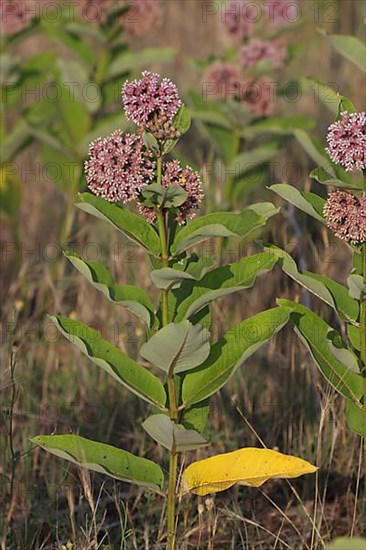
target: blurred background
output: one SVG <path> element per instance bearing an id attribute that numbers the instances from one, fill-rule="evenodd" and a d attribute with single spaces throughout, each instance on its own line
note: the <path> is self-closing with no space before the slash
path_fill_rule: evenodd
<path id="1" fill-rule="evenodd" d="M 283 210 L 258 237 L 286 248 L 303 268 L 326 274 L 343 283 L 351 260 L 348 249 L 316 222 L 284 205 L 266 188 L 272 183 L 287 182 L 302 190 L 326 191 L 307 175 L 317 164 L 301 136 L 310 135 L 316 147 L 324 147 L 326 131 L 333 118 L 331 88 L 352 99 L 358 110 L 364 109 L 365 75 L 338 52 L 327 35 L 352 35 L 365 40 L 365 5 L 358 0 L 288 2 L 283 17 L 271 20 L 262 1 L 250 3 L 256 7 L 252 28 L 241 28 L 240 2 L 178 0 L 11 2 L 1 0 L 1 92 L 2 96 L 0 205 L 1 227 L 1 346 L 0 543 L 2 549 L 28 549 L 164 548 L 163 528 L 160 519 L 163 504 L 136 489 L 84 472 L 32 447 L 29 438 L 36 433 L 76 433 L 124 447 L 135 453 L 165 460 L 140 427 L 146 413 L 140 402 L 92 366 L 52 329 L 46 314 L 60 313 L 82 320 L 136 358 L 144 337 L 143 328 L 122 309 L 117 311 L 64 260 L 62 249 L 71 248 L 87 259 L 107 264 L 118 282 L 151 288 L 149 263 L 141 251 L 101 222 L 72 207 L 77 192 L 86 189 L 83 167 L 91 140 L 119 128 L 133 130 L 123 116 L 120 95 L 124 80 L 139 77 L 142 70 L 155 71 L 174 80 L 193 117 L 192 127 L 173 154 L 202 173 L 206 199 L 203 211 L 222 209 L 239 211 L 252 202 L 273 201 Z M 271 482 L 262 490 L 240 488 L 206 500 L 198 497 L 181 502 L 179 548 L 271 548 L 316 549 L 337 535 L 363 534 L 366 522 L 362 490 L 360 438 L 345 429 L 344 404 L 320 377 L 309 356 L 287 328 L 269 346 L 252 357 L 223 391 L 212 402 L 207 431 L 213 447 L 198 454 L 260 444 L 304 457 L 322 466 L 319 475 L 290 484 Z M 214 333 L 219 334 L 240 320 L 275 304 L 277 296 L 303 300 L 330 322 L 336 322 L 329 311 L 276 271 L 263 277 L 257 287 L 221 301 L 215 312 Z M 257 250 L 246 241 L 228 249 L 213 241 L 203 252 L 214 256 L 217 263 L 232 262 Z M 252 45 L 253 39 L 267 44 L 266 54 L 258 54 L 260 43 Z"/>

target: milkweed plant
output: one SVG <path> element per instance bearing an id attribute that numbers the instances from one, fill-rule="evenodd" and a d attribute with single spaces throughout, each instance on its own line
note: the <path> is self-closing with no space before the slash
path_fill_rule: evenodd
<path id="1" fill-rule="evenodd" d="M 33 437 L 32 442 L 57 456 L 120 480 L 139 485 L 166 498 L 167 549 L 176 548 L 177 499 L 189 492 L 202 495 L 227 489 L 237 483 L 258 487 L 270 478 L 290 478 L 317 471 L 316 467 L 305 460 L 268 449 L 244 448 L 191 463 L 178 477 L 181 453 L 210 445 L 202 433 L 207 421 L 210 397 L 222 388 L 243 362 L 289 322 L 294 306 L 282 304 L 244 320 L 213 342 L 210 305 L 219 298 L 253 286 L 257 277 L 273 268 L 278 259 L 272 250 L 264 250 L 226 266 L 214 267 L 212 259 L 198 253 L 200 242 L 212 238 L 247 238 L 265 226 L 267 220 L 278 211 L 271 203 L 254 204 L 240 213 L 220 212 L 196 216 L 204 197 L 200 174 L 167 155 L 190 126 L 190 114 L 180 99 L 178 89 L 170 80 L 145 71 L 140 78 L 123 84 L 122 98 L 126 118 L 136 124 L 137 130 L 134 134 L 116 130 L 107 137 L 97 139 L 91 143 L 85 166 L 86 178 L 90 192 L 79 194 L 75 202 L 78 208 L 110 224 L 144 249 L 150 260 L 152 284 L 160 291 L 159 304 L 155 303 L 145 290 L 134 286 L 116 284 L 110 272 L 97 262 L 84 260 L 74 252 L 64 252 L 72 264 L 109 300 L 137 316 L 146 326 L 146 340 L 139 351 L 140 361 L 136 361 L 81 322 L 58 315 L 51 317 L 57 329 L 95 364 L 144 401 L 150 408 L 142 427 L 153 440 L 168 451 L 168 479 L 165 485 L 163 466 L 122 449 L 70 434 Z"/>

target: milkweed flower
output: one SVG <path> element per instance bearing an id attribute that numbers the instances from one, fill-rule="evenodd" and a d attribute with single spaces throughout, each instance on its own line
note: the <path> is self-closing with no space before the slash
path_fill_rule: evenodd
<path id="1" fill-rule="evenodd" d="M 201 180 L 199 174 L 190 167 L 182 168 L 178 160 L 173 160 L 164 164 L 163 171 L 162 184 L 165 188 L 171 185 L 178 185 L 186 191 L 187 197 L 185 201 L 178 209 L 176 219 L 181 226 L 186 222 L 186 220 L 195 216 L 196 211 L 204 197 Z M 140 203 L 138 207 L 140 213 L 151 223 L 156 220 L 156 216 L 154 210 Z"/>
<path id="2" fill-rule="evenodd" d="M 266 0 L 264 7 L 266 11 L 269 22 L 277 26 L 282 26 L 286 24 L 293 23 L 299 18 L 301 12 L 300 8 L 295 0 Z"/>
<path id="3" fill-rule="evenodd" d="M 362 170 L 366 169 L 366 112 L 353 113 L 341 112 L 341 119 L 331 125 L 328 130 L 327 139 L 328 146 L 326 150 L 329 156 L 335 164 L 342 165 L 347 171 L 358 170 Z"/>
<path id="4" fill-rule="evenodd" d="M 124 29 L 131 35 L 141 36 L 160 24 L 162 13 L 160 0 L 133 0 L 131 3 L 132 10 L 123 18 Z"/>
<path id="5" fill-rule="evenodd" d="M 207 98 L 211 97 L 214 99 L 219 99 L 223 101 L 229 99 L 239 98 L 240 94 L 240 87 L 241 77 L 239 69 L 234 63 L 226 63 L 219 61 L 217 61 L 207 67 L 202 79 L 203 91 Z"/>
<path id="6" fill-rule="evenodd" d="M 252 67 L 262 60 L 267 61 L 276 69 L 282 68 L 286 58 L 286 51 L 284 47 L 274 42 L 263 41 L 254 37 L 247 45 L 242 47 L 240 53 L 240 57 L 241 65 L 244 70 Z"/>
<path id="7" fill-rule="evenodd" d="M 152 153 L 146 149 L 140 136 L 124 133 L 120 130 L 117 130 L 105 138 L 99 138 L 92 142 L 89 149 L 89 158 L 85 163 L 86 180 L 89 188 L 94 194 L 112 202 L 120 202 L 127 203 L 137 198 L 141 190 L 152 181 L 156 167 L 152 157 Z"/>
<path id="8" fill-rule="evenodd" d="M 274 108 L 275 94 L 274 95 L 275 86 L 274 82 L 270 78 L 265 77 L 255 80 L 248 80 L 243 82 L 241 99 L 246 106 L 250 109 L 254 117 L 259 118 L 270 115 L 273 113 Z"/>
<path id="9" fill-rule="evenodd" d="M 250 37 L 253 34 L 254 26 L 258 16 L 256 5 L 252 2 L 245 0 L 237 1 L 233 0 L 226 5 L 222 15 L 224 25 L 228 33 L 240 40 Z"/>
<path id="10" fill-rule="evenodd" d="M 327 226 L 332 230 L 337 237 L 353 244 L 361 244 L 366 242 L 366 192 L 359 197 L 347 191 L 340 190 L 331 192 L 326 202 L 323 211 Z"/>
<path id="11" fill-rule="evenodd" d="M 122 93 L 122 97 L 126 118 L 132 121 L 142 128 L 148 127 L 150 122 L 160 117 L 164 118 L 165 122 L 171 122 L 182 104 L 177 88 L 173 82 L 167 78 L 160 79 L 160 75 L 147 71 L 143 71 L 141 79 L 136 79 L 132 81 L 126 81 L 123 87 Z"/>

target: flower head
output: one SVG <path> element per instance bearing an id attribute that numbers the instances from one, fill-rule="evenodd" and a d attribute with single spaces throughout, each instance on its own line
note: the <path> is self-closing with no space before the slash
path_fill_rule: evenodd
<path id="1" fill-rule="evenodd" d="M 162 16 L 160 0 L 133 0 L 133 10 L 128 17 L 124 19 L 124 29 L 131 35 L 141 36 L 145 34 L 160 23 L 161 17 Z"/>
<path id="2" fill-rule="evenodd" d="M 257 80 L 248 80 L 243 82 L 242 89 L 241 99 L 246 106 L 250 109 L 254 117 L 258 118 L 272 114 L 274 109 L 274 82 L 268 78 L 262 78 Z"/>
<path id="3" fill-rule="evenodd" d="M 286 52 L 284 47 L 274 42 L 263 41 L 254 37 L 246 46 L 243 46 L 240 52 L 241 62 L 243 70 L 253 67 L 260 61 L 264 60 L 269 62 L 276 70 L 283 66 L 286 56 Z"/>
<path id="4" fill-rule="evenodd" d="M 234 63 L 224 63 L 220 61 L 217 61 L 207 67 L 203 76 L 202 82 L 205 88 L 205 92 L 207 96 L 216 99 L 224 100 L 238 98 L 240 95 L 240 84 L 241 78 L 239 69 Z"/>
<path id="5" fill-rule="evenodd" d="M 258 15 L 256 7 L 254 3 L 247 0 L 243 0 L 237 1 L 233 0 L 228 3 L 223 14 L 223 22 L 229 34 L 240 40 L 247 38 L 252 35 L 254 28 L 254 24 Z"/>
<path id="6" fill-rule="evenodd" d="M 295 22 L 298 18 L 301 12 L 298 8 L 296 0 L 267 0 L 264 4 L 265 10 L 267 11 L 267 15 L 269 22 L 275 25 L 280 26 Z"/>
<path id="7" fill-rule="evenodd" d="M 183 225 L 188 218 L 193 218 L 195 213 L 204 197 L 202 189 L 202 185 L 199 174 L 190 167 L 182 168 L 178 160 L 166 162 L 164 166 L 164 171 L 162 179 L 162 185 L 167 188 L 171 185 L 178 185 L 186 191 L 187 197 L 184 203 L 178 207 L 178 212 L 176 218 L 179 224 Z M 153 209 L 141 204 L 138 207 L 141 214 L 151 223 L 156 219 L 155 213 Z"/>
<path id="8" fill-rule="evenodd" d="M 326 220 L 327 225 L 334 233 L 338 237 L 353 244 L 361 244 L 366 242 L 366 192 L 360 198 L 347 191 L 339 190 L 331 193 L 326 201 L 323 212 Z"/>
<path id="9" fill-rule="evenodd" d="M 137 198 L 140 191 L 151 182 L 154 175 L 155 165 L 150 152 L 145 150 L 142 139 L 138 136 L 123 133 L 120 129 L 105 138 L 99 138 L 90 144 L 89 158 L 85 163 L 86 179 L 90 190 L 95 194 L 111 202 L 121 201 L 127 203 Z"/>
<path id="10" fill-rule="evenodd" d="M 157 117 L 162 117 L 166 122 L 171 122 L 182 104 L 177 88 L 170 79 L 166 78 L 160 79 L 160 75 L 147 71 L 143 71 L 141 79 L 125 82 L 122 92 L 123 103 L 127 119 L 132 121 L 142 128 L 148 127 L 149 123 Z"/>
<path id="11" fill-rule="evenodd" d="M 366 112 L 352 113 L 342 112 L 340 120 L 334 123 L 329 127 L 327 138 L 328 146 L 326 150 L 328 154 L 334 163 L 342 165 L 347 171 L 358 170 L 362 170 L 366 169 Z"/>

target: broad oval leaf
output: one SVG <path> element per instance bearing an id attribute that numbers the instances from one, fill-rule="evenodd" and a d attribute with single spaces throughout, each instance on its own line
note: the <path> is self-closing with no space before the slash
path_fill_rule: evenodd
<path id="1" fill-rule="evenodd" d="M 174 373 L 184 372 L 192 369 L 203 363 L 207 358 L 210 352 L 210 333 L 205 328 L 198 324 L 193 325 L 187 320 L 180 323 L 171 323 L 167 325 L 154 334 L 150 340 L 143 345 L 140 351 L 140 355 L 146 360 L 170 376 Z"/>
<path id="2" fill-rule="evenodd" d="M 83 193 L 78 195 L 75 203 L 78 208 L 98 218 L 106 221 L 124 234 L 130 239 L 138 244 L 148 252 L 156 256 L 160 255 L 160 243 L 158 235 L 151 225 L 146 222 L 142 217 L 124 208 L 88 193 Z"/>
<path id="3" fill-rule="evenodd" d="M 329 345 L 330 337 L 340 347 L 347 350 L 347 346 L 339 334 L 317 315 L 303 305 L 284 299 L 279 299 L 279 304 L 292 309 L 291 321 L 294 327 L 295 331 L 309 351 L 316 364 L 324 376 L 335 389 L 339 393 L 345 397 L 352 400 L 357 406 L 362 407 L 360 399 L 363 394 L 363 383 L 362 376 L 345 365 L 335 356 L 334 352 Z"/>
<path id="4" fill-rule="evenodd" d="M 206 446 L 209 444 L 196 430 L 187 429 L 180 424 L 174 423 L 167 415 L 161 414 L 157 414 L 149 417 L 142 425 L 151 438 L 162 445 L 170 451 L 174 450 L 178 452 L 193 450 Z"/>
<path id="5" fill-rule="evenodd" d="M 188 297 L 181 302 L 178 306 L 176 320 L 188 319 L 214 300 L 241 290 L 252 287 L 256 279 L 256 277 L 272 269 L 277 261 L 275 255 L 269 252 L 264 252 L 255 255 L 243 258 L 238 262 L 225 266 L 217 268 L 205 274 L 199 281 L 186 284 L 187 288 Z"/>
<path id="6" fill-rule="evenodd" d="M 212 493 L 223 491 L 237 484 L 258 487 L 270 479 L 287 478 L 293 478 L 316 472 L 317 468 L 304 459 L 285 454 L 269 449 L 248 448 L 221 454 L 190 464 L 183 472 L 181 484 L 181 490 L 182 494 L 189 492 L 202 496 Z"/>
<path id="7" fill-rule="evenodd" d="M 360 300 L 362 295 L 365 294 L 366 296 L 366 285 L 363 281 L 363 277 L 360 275 L 356 274 L 352 274 L 348 276 L 347 282 L 349 289 L 349 295 L 356 300 Z"/>
<path id="8" fill-rule="evenodd" d="M 198 243 L 212 237 L 246 237 L 255 230 L 265 225 L 266 218 L 255 213 L 253 210 L 247 209 L 243 213 L 239 214 L 228 212 L 223 212 L 211 213 L 194 220 L 189 224 L 178 231 L 171 248 L 172 252 L 177 255 Z"/>
<path id="9" fill-rule="evenodd" d="M 314 193 L 309 193 L 301 192 L 292 185 L 284 184 L 274 184 L 268 188 L 273 191 L 290 203 L 319 221 L 324 223 L 323 208 L 326 201 Z"/>
<path id="10" fill-rule="evenodd" d="M 164 475 L 162 470 L 159 465 L 152 461 L 144 458 L 138 457 L 122 449 L 119 449 L 113 446 L 93 441 L 77 435 L 53 435 L 49 436 L 36 436 L 31 439 L 34 444 L 38 445 L 47 451 L 55 455 L 93 471 L 107 475 L 114 478 L 125 482 L 132 483 L 160 492 L 163 486 L 164 480 Z"/>
<path id="11" fill-rule="evenodd" d="M 249 318 L 234 327 L 229 331 L 211 348 L 211 352 L 205 363 L 187 374 L 184 379 L 182 393 L 183 402 L 185 406 L 200 402 L 210 396 L 223 387 L 233 374 L 243 363 L 249 357 L 258 349 L 272 338 L 289 320 L 290 310 L 285 308 L 273 308 Z"/>
<path id="12" fill-rule="evenodd" d="M 302 272 L 298 270 L 296 263 L 289 254 L 277 247 L 270 246 L 265 248 L 279 260 L 279 264 L 283 271 L 290 277 L 334 309 L 342 319 L 351 322 L 356 322 L 359 314 L 359 307 L 358 302 L 351 297 L 346 287 L 325 276 L 306 271 Z"/>
<path id="13" fill-rule="evenodd" d="M 354 432 L 364 438 L 366 431 L 366 420 L 365 415 L 363 409 L 358 407 L 353 401 L 347 399 L 346 408 L 346 418 L 348 427 Z"/>
<path id="14" fill-rule="evenodd" d="M 327 34 L 327 32 L 322 29 L 318 31 L 325 36 L 332 44 L 338 52 L 348 59 L 364 72 L 366 71 L 365 58 L 366 60 L 366 47 L 364 43 L 358 38 L 351 35 L 347 35 Z"/>
<path id="15" fill-rule="evenodd" d="M 115 58 L 109 66 L 106 76 L 107 79 L 112 79 L 126 73 L 133 71 L 135 71 L 140 68 L 145 68 L 156 62 L 163 63 L 167 63 L 171 61 L 175 54 L 175 49 L 166 47 L 168 48 L 146 48 L 138 52 L 124 51 L 115 57 Z"/>
<path id="16" fill-rule="evenodd" d="M 157 288 L 161 290 L 174 289 L 178 288 L 183 280 L 193 280 L 196 278 L 189 273 L 175 269 L 167 267 L 151 271 L 151 278 L 154 284 Z"/>
<path id="17" fill-rule="evenodd" d="M 140 288 L 130 285 L 121 285 L 115 284 L 112 275 L 107 268 L 96 262 L 83 260 L 75 252 L 68 252 L 64 254 L 79 272 L 96 288 L 102 292 L 110 301 L 116 304 L 121 305 L 141 319 L 149 326 L 153 325 L 155 319 L 154 310 L 154 306 L 149 296 Z"/>
<path id="18" fill-rule="evenodd" d="M 102 338 L 96 331 L 77 321 L 61 316 L 55 316 L 50 318 L 61 333 L 97 365 L 104 370 L 120 383 L 144 400 L 161 408 L 165 408 L 166 400 L 166 393 L 162 382 L 152 373 L 134 361 L 119 349 Z"/>

